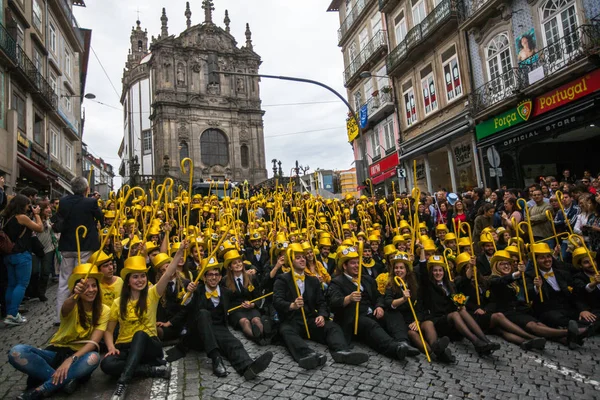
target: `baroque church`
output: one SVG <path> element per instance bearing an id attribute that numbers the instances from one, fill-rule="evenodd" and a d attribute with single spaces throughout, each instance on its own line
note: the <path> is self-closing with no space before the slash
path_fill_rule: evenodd
<path id="1" fill-rule="evenodd" d="M 124 109 L 124 137 L 119 150 L 121 161 L 120 171 L 124 184 L 129 184 L 131 175 L 138 174 L 143 176 L 167 174 L 187 180 L 180 172 L 180 161 L 187 157 L 193 159 L 195 183 L 200 179 L 227 180 L 257 184 L 267 179 L 263 123 L 258 77 L 236 74 L 257 74 L 262 59 L 254 52 L 250 27 L 246 24 L 246 45 L 239 47 L 230 32 L 230 18 L 226 9 L 223 29 L 213 22 L 213 0 L 203 0 L 204 23 L 192 25 L 192 12 L 188 1 L 185 12 L 187 28 L 177 36 L 169 34 L 167 12 L 162 8 L 161 31 L 157 38 L 152 37 L 149 48 L 147 30 L 142 30 L 140 20 L 131 32 L 131 47 L 123 74 L 123 93 L 121 99 Z"/>

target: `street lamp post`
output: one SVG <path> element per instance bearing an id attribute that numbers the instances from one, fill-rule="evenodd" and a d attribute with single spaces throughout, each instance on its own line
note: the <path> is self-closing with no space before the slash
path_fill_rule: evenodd
<path id="1" fill-rule="evenodd" d="M 310 79 L 286 76 L 262 74 L 254 74 L 226 71 L 218 71 L 225 75 L 230 75 L 254 77 L 274 79 L 298 82 L 316 85 L 326 89 L 338 97 L 346 106 L 349 109 L 351 117 L 359 128 L 359 150 L 361 155 L 361 159 L 365 161 L 362 166 L 362 172 L 364 177 L 367 178 L 366 153 L 366 147 L 365 138 L 360 129 L 360 124 L 356 117 L 356 113 L 348 101 L 338 92 L 329 86 L 321 82 Z"/>

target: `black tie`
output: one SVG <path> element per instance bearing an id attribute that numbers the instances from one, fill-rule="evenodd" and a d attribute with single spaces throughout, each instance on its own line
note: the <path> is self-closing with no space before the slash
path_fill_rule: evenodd
<path id="1" fill-rule="evenodd" d="M 237 281 L 238 291 L 240 291 L 241 293 L 243 285 L 241 279 L 242 278 L 237 278 Z"/>
<path id="2" fill-rule="evenodd" d="M 168 285 L 168 291 L 169 293 L 173 293 L 174 289 L 174 282 L 169 282 Z"/>

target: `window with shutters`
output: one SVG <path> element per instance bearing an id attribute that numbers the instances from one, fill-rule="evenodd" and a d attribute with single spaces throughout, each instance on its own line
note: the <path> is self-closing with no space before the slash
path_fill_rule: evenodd
<path id="1" fill-rule="evenodd" d="M 463 88 L 458 59 L 455 45 L 452 45 L 449 49 L 442 53 L 442 62 L 444 74 L 445 89 L 448 102 L 452 101 L 459 97 L 463 94 Z"/>
<path id="2" fill-rule="evenodd" d="M 412 85 L 412 81 L 409 81 L 402 85 L 403 95 L 403 99 L 404 111 L 405 119 L 407 126 L 411 126 L 418 121 L 417 112 L 414 91 Z"/>
<path id="3" fill-rule="evenodd" d="M 402 10 L 394 19 L 394 25 L 395 33 L 396 45 L 400 44 L 404 39 L 407 33 L 407 28 L 406 21 L 404 17 L 404 11 Z"/>
<path id="4" fill-rule="evenodd" d="M 438 103 L 437 94 L 435 86 L 435 81 L 431 64 L 430 64 L 420 72 L 421 80 L 421 86 L 423 98 L 423 104 L 425 115 L 427 115 L 438 109 Z"/>

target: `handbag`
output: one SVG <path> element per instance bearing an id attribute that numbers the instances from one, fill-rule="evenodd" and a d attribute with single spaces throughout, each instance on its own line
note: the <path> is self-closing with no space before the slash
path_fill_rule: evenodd
<path id="1" fill-rule="evenodd" d="M 14 218 L 14 216 L 7 221 L 2 223 L 2 227 L 0 229 L 0 254 L 5 255 L 12 254 L 15 244 L 9 237 L 4 230 L 4 228 L 10 219 Z M 21 238 L 24 234 L 26 230 L 24 227 L 23 231 L 17 240 Z"/>
<path id="2" fill-rule="evenodd" d="M 32 236 L 31 239 L 31 243 L 32 253 L 39 258 L 43 258 L 45 255 L 44 247 L 43 245 L 37 236 Z"/>
<path id="3" fill-rule="evenodd" d="M 53 225 L 52 224 L 52 229 L 57 233 L 61 233 L 64 229 L 65 221 L 69 218 L 71 213 L 73 210 L 81 200 L 81 199 L 75 203 L 69 211 L 67 215 L 64 217 L 58 212 L 53 215 L 50 219 Z"/>

